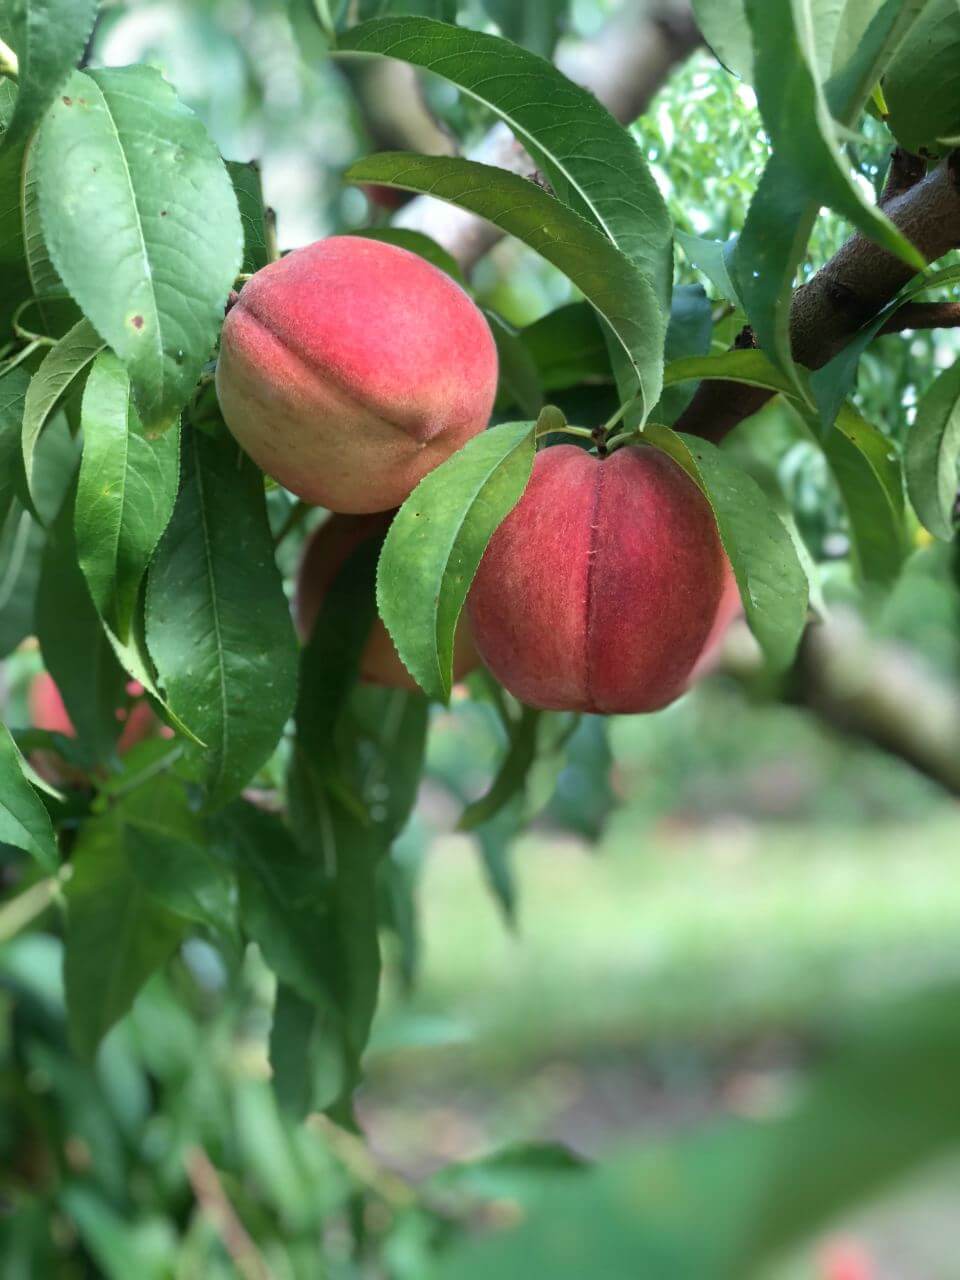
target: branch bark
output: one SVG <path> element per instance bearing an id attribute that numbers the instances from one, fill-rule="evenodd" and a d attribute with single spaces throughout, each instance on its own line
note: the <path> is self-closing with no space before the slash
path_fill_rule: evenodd
<path id="1" fill-rule="evenodd" d="M 676 63 L 687 57 L 702 40 L 686 0 L 660 0 L 652 15 L 633 3 L 592 41 L 560 49 L 556 63 L 568 76 L 592 91 L 622 123 L 630 123 L 640 115 Z M 394 219 L 395 225 L 426 233 L 451 253 L 465 271 L 469 271 L 502 237 L 502 231 L 473 214 L 422 195 L 409 202 Z M 532 177 L 537 167 L 506 126 L 498 123 L 469 154 L 471 159 Z"/>
<path id="2" fill-rule="evenodd" d="M 851 340 L 858 330 L 890 302 L 915 273 L 908 266 L 858 233 L 853 235 L 825 266 L 795 292 L 791 309 L 791 336 L 794 359 L 812 370 L 823 366 Z M 890 180 L 881 201 L 888 215 L 931 263 L 960 245 L 960 152 L 955 152 L 929 173 L 923 173 L 920 161 L 911 166 L 895 153 Z M 718 442 L 771 398 L 770 392 L 730 382 L 703 382 L 676 424 L 676 428 Z"/>
<path id="3" fill-rule="evenodd" d="M 837 607 L 826 620 L 808 625 L 783 700 L 806 710 L 832 730 L 856 740 L 866 742 L 914 768 L 953 795 L 960 796 L 960 693 L 905 646 L 874 639 L 854 610 Z M 732 631 L 724 648 L 721 670 L 749 688 L 763 667 L 763 658 L 744 627 Z"/>

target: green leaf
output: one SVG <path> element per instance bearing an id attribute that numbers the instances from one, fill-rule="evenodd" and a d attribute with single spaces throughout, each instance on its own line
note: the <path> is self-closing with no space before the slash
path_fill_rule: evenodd
<path id="1" fill-rule="evenodd" d="M 245 273 L 252 274 L 263 268 L 269 261 L 265 220 L 265 211 L 259 163 L 253 162 L 226 161 L 226 167 L 232 182 L 242 225 L 244 249 L 241 269 Z"/>
<path id="2" fill-rule="evenodd" d="M 730 380 L 741 382 L 795 398 L 797 393 L 794 383 L 784 372 L 776 367 L 764 352 L 753 349 L 743 349 L 708 355 L 683 357 L 669 363 L 664 370 L 664 388 L 670 387 L 691 379 Z"/>
<path id="3" fill-rule="evenodd" d="M 86 368 L 104 347 L 104 343 L 88 320 L 82 319 L 75 325 L 49 350 L 31 381 L 26 393 L 22 429 L 22 456 L 30 495 L 35 501 L 34 459 L 37 443 L 59 399 L 71 384 Z"/>
<path id="4" fill-rule="evenodd" d="M 706 276 L 717 291 L 718 296 L 736 305 L 740 305 L 740 300 L 731 272 L 738 240 L 736 236 L 724 242 L 696 237 L 678 229 L 675 233 L 676 240 L 691 264 Z"/>
<path id="5" fill-rule="evenodd" d="M 143 576 L 175 506 L 179 475 L 179 432 L 174 429 L 155 439 L 145 437 L 130 399 L 130 381 L 126 369 L 112 352 L 100 353 L 88 377 L 82 401 L 83 454 L 76 501 L 75 528 L 79 561 L 97 609 L 121 640 L 126 640 Z"/>
<path id="6" fill-rule="evenodd" d="M 960 359 L 938 375 L 919 402 L 915 421 L 907 438 L 905 457 L 905 472 L 909 496 L 919 519 L 933 535 L 947 541 L 952 540 L 955 531 L 957 490 L 960 477 Z"/>
<path id="7" fill-rule="evenodd" d="M 93 28 L 99 0 L 16 0 L 3 34 L 18 55 L 18 94 L 15 108 L 0 147 L 7 149 L 29 138 L 82 54 Z"/>
<path id="8" fill-rule="evenodd" d="M 74 533 L 74 495 L 72 491 L 47 536 L 36 603 L 36 627 L 45 665 L 58 687 L 77 735 L 95 760 L 110 758 L 122 727 L 115 716 L 123 701 L 125 678 L 96 611 L 78 562 Z"/>
<path id="9" fill-rule="evenodd" d="M 901 145 L 911 152 L 946 150 L 943 140 L 960 134 L 960 9 L 955 0 L 932 0 L 900 47 L 883 80 L 883 88 L 889 113 L 888 123 Z"/>
<path id="10" fill-rule="evenodd" d="M 56 839 L 47 809 L 28 780 L 24 767 L 25 763 L 7 728 L 0 723 L 0 842 L 22 849 L 32 855 L 47 873 L 55 872 L 60 862 Z"/>
<path id="11" fill-rule="evenodd" d="M 556 309 L 522 330 L 521 339 L 533 358 L 544 392 L 563 390 L 584 383 L 608 384 L 612 379 L 609 355 L 603 332 L 594 309 L 584 302 L 574 302 Z"/>
<path id="12" fill-rule="evenodd" d="M 72 1040 L 81 1056 L 91 1059 L 104 1034 L 128 1011 L 145 980 L 168 959 L 182 939 L 186 925 L 152 897 L 132 870 L 124 853 L 122 821 L 117 812 L 84 823 L 72 854 L 74 873 L 66 888 L 68 915 L 64 969 L 68 1017 Z"/>
<path id="13" fill-rule="evenodd" d="M 603 231 L 604 235 L 638 266 L 652 287 L 661 310 L 666 315 L 672 277 L 671 221 L 638 143 L 589 92 L 566 79 L 552 64 L 498 37 L 417 18 L 399 18 L 367 23 L 347 32 L 340 41 L 341 50 L 399 58 L 446 78 L 500 116 L 543 168 L 559 195 Z"/>
<path id="14" fill-rule="evenodd" d="M 15 497 L 24 492 L 25 484 L 21 448 L 22 425 L 26 391 L 31 378 L 22 368 L 15 368 L 0 378 L 0 527 L 5 520 Z"/>
<path id="15" fill-rule="evenodd" d="M 6 519 L 0 526 L 0 657 L 12 652 L 27 635 L 35 633 L 34 605 L 46 540 L 44 530 L 28 513 L 18 499 L 10 503 Z M 62 416 L 58 423 L 42 436 L 35 461 L 37 502 L 41 519 L 48 520 L 55 518 L 75 473 L 78 451 Z M 23 475 L 18 443 L 15 471 Z"/>
<path id="16" fill-rule="evenodd" d="M 747 621 L 772 669 L 783 670 L 791 664 L 807 617 L 808 583 L 790 535 L 759 485 L 714 446 L 699 438 L 672 432 L 669 428 L 650 425 L 642 437 L 668 453 L 698 484 L 713 508 L 723 545 L 736 576 Z"/>
<path id="17" fill-rule="evenodd" d="M 454 257 L 428 235 L 404 228 L 403 227 L 369 228 L 349 233 L 400 247 L 416 254 L 446 273 L 464 288 L 468 287 L 461 269 Z"/>
<path id="18" fill-rule="evenodd" d="M 789 330 L 790 296 L 794 273 L 802 256 L 818 208 L 825 205 L 847 219 L 864 234 L 921 271 L 925 265 L 923 257 L 879 209 L 869 203 L 853 179 L 841 153 L 826 97 L 816 77 L 810 44 L 810 0 L 747 0 L 746 8 L 754 38 L 755 82 L 760 110 L 773 144 L 774 155 L 764 174 L 750 208 L 737 250 L 738 277 L 742 299 L 762 345 L 786 371 L 793 369 Z M 839 112 L 841 124 L 850 123 L 847 110 Z"/>
<path id="19" fill-rule="evenodd" d="M 497 24 L 504 36 L 544 58 L 550 58 L 562 30 L 569 6 L 569 0 L 540 0 L 535 4 L 518 4 L 513 0 L 483 0 L 485 9 Z"/>
<path id="20" fill-rule="evenodd" d="M 403 662 L 428 696 L 447 702 L 452 684 L 452 660 L 455 629 L 469 588 L 489 538 L 522 495 L 532 468 L 535 444 L 533 423 L 510 423 L 490 429 L 474 438 L 421 481 L 394 518 L 381 552 L 377 584 L 377 606 Z"/>
<path id="21" fill-rule="evenodd" d="M 832 426 L 842 402 L 853 389 L 859 360 L 865 349 L 876 337 L 889 319 L 906 303 L 927 290 L 960 282 L 960 267 L 955 266 L 924 273 L 913 280 L 875 317 L 858 331 L 851 341 L 826 365 L 810 374 L 810 384 L 820 415 L 821 425 L 825 433 Z"/>
<path id="22" fill-rule="evenodd" d="M 810 46 L 812 64 L 820 80 L 825 81 L 844 68 L 862 46 L 869 26 L 883 6 L 883 0 L 808 0 L 807 6 L 812 40 Z M 693 0 L 693 8 L 704 37 L 724 65 L 749 82 L 754 78 L 754 53 L 745 0 Z"/>
<path id="23" fill-rule="evenodd" d="M 665 341 L 665 357 L 668 362 L 690 357 L 701 357 L 709 353 L 713 331 L 712 308 L 703 288 L 698 283 L 675 286 L 671 304 L 671 313 Z M 695 390 L 692 386 L 680 384 L 665 389 L 652 415 L 655 420 L 672 424 L 690 401 Z"/>
<path id="24" fill-rule="evenodd" d="M 157 903 L 178 916 L 220 930 L 229 930 L 233 927 L 232 881 L 228 868 L 211 854 L 205 824 L 190 807 L 184 783 L 168 773 L 159 775 L 119 797 L 114 809 L 127 862 L 134 875 Z M 167 746 L 171 763 L 178 748 Z"/>
<path id="25" fill-rule="evenodd" d="M 481 797 L 467 806 L 458 823 L 457 830 L 470 831 L 497 815 L 513 797 L 523 790 L 528 775 L 536 756 L 539 723 L 543 712 L 524 706 L 518 719 L 511 727 L 508 750 L 489 790 Z"/>
<path id="26" fill-rule="evenodd" d="M 376 618 L 376 568 L 380 547 L 376 538 L 361 543 L 346 559 L 325 592 L 320 610 L 300 657 L 300 673 L 296 712 L 298 743 L 309 753 L 313 767 L 331 776 L 337 768 L 336 728 L 358 678 L 361 657 L 371 628 Z"/>
<path id="27" fill-rule="evenodd" d="M 518 333 L 496 313 L 485 309 L 484 313 L 490 326 L 498 351 L 499 383 L 496 409 L 516 407 L 527 417 L 535 420 L 543 406 L 543 397 L 536 363 Z"/>
<path id="28" fill-rule="evenodd" d="M 6 341 L 11 321 L 18 307 L 32 293 L 24 242 L 22 205 L 26 142 L 22 140 L 16 145 L 5 148 L 0 144 L 0 276 L 4 286 L 0 293 L 0 329 Z M 5 127 L 13 113 L 17 92 L 12 80 L 0 77 L 0 127 Z"/>
<path id="29" fill-rule="evenodd" d="M 260 472 L 225 433 L 215 440 L 190 428 L 183 436 L 183 484 L 174 513 L 148 574 L 146 641 L 157 670 L 159 684 L 174 711 L 207 746 L 208 805 L 221 805 L 236 795 L 272 754 L 293 707 L 296 690 L 297 647 L 289 610 L 274 559 Z"/>
<path id="30" fill-rule="evenodd" d="M 43 123 L 39 145 L 40 209 L 44 235 L 55 268 L 89 320 L 129 369 L 137 409 L 148 433 L 173 425 L 212 349 L 222 321 L 224 304 L 242 262 L 243 236 L 236 198 L 224 165 L 202 125 L 155 69 L 138 66 L 75 74 Z"/>
<path id="31" fill-rule="evenodd" d="M 843 406 L 838 417 L 836 427 L 822 444 L 830 468 L 838 485 L 849 520 L 854 560 L 859 576 L 866 582 L 888 587 L 896 580 L 909 551 L 904 515 L 903 484 L 899 461 L 892 441 L 849 406 Z"/>
<path id="32" fill-rule="evenodd" d="M 345 175 L 349 181 L 372 182 L 418 191 L 471 210 L 518 238 L 567 275 L 606 320 L 640 384 L 647 413 L 659 396 L 665 319 L 652 287 L 642 272 L 580 215 L 527 180 L 501 169 L 458 158 L 413 156 L 408 153 L 386 153 L 356 162 Z"/>

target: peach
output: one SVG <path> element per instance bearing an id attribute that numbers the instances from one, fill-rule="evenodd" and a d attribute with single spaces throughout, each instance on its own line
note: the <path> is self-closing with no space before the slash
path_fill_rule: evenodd
<path id="1" fill-rule="evenodd" d="M 729 570 L 711 508 L 698 488 L 672 459 L 650 446 L 622 447 L 603 460 L 575 446 L 559 444 L 539 453 L 524 497 L 495 532 L 485 552 L 467 600 L 474 641 L 483 661 L 509 692 L 536 708 L 607 713 L 651 712 L 663 707 L 683 693 L 711 636 L 720 609 Z"/>
<path id="2" fill-rule="evenodd" d="M 295 605 L 297 628 L 304 642 L 309 636 L 326 593 L 342 564 L 360 544 L 373 538 L 382 543 L 394 514 L 390 513 L 363 516 L 333 515 L 311 535 L 305 548 L 298 574 Z M 360 677 L 365 681 L 386 686 L 413 689 L 419 688 L 402 662 L 382 621 L 376 617 L 360 660 Z M 454 646 L 454 679 L 459 680 L 479 665 L 479 659 L 469 634 L 465 618 L 461 618 Z"/>
<path id="3" fill-rule="evenodd" d="M 723 642 L 732 622 L 743 613 L 741 597 L 738 584 L 729 561 L 725 556 L 724 581 L 720 602 L 711 630 L 703 649 L 691 673 L 691 683 L 709 674 L 715 669 L 720 658 Z"/>
<path id="4" fill-rule="evenodd" d="M 485 318 L 465 292 L 442 271 L 405 249 L 357 236 L 332 237 L 296 251 L 260 270 L 244 287 L 224 323 L 216 380 L 223 417 L 234 436 L 261 469 L 301 498 L 341 513 L 374 513 L 398 507 L 422 477 L 487 426 L 497 387 L 497 350 Z"/>
<path id="5" fill-rule="evenodd" d="M 33 727 L 75 738 L 76 733 L 56 683 L 47 671 L 38 674 L 31 683 L 27 698 Z M 143 687 L 132 680 L 126 687 L 127 692 L 134 700 L 130 706 L 117 708 L 117 718 L 125 723 L 116 747 L 118 754 L 123 755 L 139 742 L 150 736 L 158 730 L 165 735 L 171 731 L 162 728 L 143 694 Z M 65 784 L 72 781 L 83 781 L 84 777 L 79 771 L 64 765 L 49 751 L 35 752 L 30 760 L 40 774 L 50 782 Z"/>

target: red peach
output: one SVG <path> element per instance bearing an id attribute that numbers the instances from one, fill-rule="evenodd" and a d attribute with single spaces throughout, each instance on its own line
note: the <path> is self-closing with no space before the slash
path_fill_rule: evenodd
<path id="1" fill-rule="evenodd" d="M 399 506 L 423 476 L 486 427 L 496 392 L 498 355 L 483 313 L 450 277 L 415 254 L 395 246 L 357 236 L 332 237 L 293 252 L 259 271 L 244 287 L 224 324 L 216 380 L 222 413 L 231 432 L 260 467 L 301 498 L 339 512 L 371 514 Z"/>
<path id="2" fill-rule="evenodd" d="M 668 455 L 648 446 L 620 448 L 604 461 L 575 446 L 559 445 L 538 454 L 525 495 L 494 534 L 484 554 L 467 601 L 474 641 L 483 661 L 509 692 L 534 707 L 604 713 L 650 712 L 663 707 L 683 693 L 714 628 L 724 590 L 726 560 L 711 508 L 698 488 Z"/>
<path id="3" fill-rule="evenodd" d="M 313 533 L 306 544 L 298 574 L 295 604 L 297 627 L 303 641 L 309 637 L 326 593 L 342 564 L 358 546 L 370 538 L 382 543 L 395 513 L 390 513 L 365 516 L 333 515 Z M 380 685 L 410 689 L 419 688 L 400 659 L 382 620 L 375 618 L 360 660 L 360 675 L 363 680 Z M 466 618 L 462 618 L 456 634 L 454 653 L 454 679 L 459 680 L 480 664 L 466 624 Z"/>
<path id="4" fill-rule="evenodd" d="M 31 720 L 34 727 L 70 737 L 76 737 L 76 733 L 58 688 L 51 675 L 45 671 L 38 674 L 31 683 L 28 698 Z M 137 682 L 128 682 L 127 693 L 137 699 L 129 709 L 118 707 L 117 718 L 126 722 L 117 744 L 117 751 L 121 756 L 157 729 L 157 720 L 146 699 L 142 697 L 143 689 Z"/>
<path id="5" fill-rule="evenodd" d="M 729 561 L 725 556 L 724 567 L 724 582 L 720 601 L 711 631 L 691 674 L 691 683 L 714 671 L 721 654 L 722 645 L 731 624 L 743 612 L 741 598 L 738 584 Z"/>

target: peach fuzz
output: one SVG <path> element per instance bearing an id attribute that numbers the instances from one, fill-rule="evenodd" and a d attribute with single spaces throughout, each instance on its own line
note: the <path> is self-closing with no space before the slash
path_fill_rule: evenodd
<path id="1" fill-rule="evenodd" d="M 360 544 L 374 538 L 382 544 L 394 514 L 390 513 L 366 516 L 333 515 L 316 530 L 307 541 L 298 573 L 295 603 L 296 622 L 302 641 L 308 639 L 326 593 L 342 564 Z M 407 689 L 419 688 L 402 662 L 382 621 L 376 617 L 360 660 L 360 678 L 370 683 Z M 479 659 L 470 637 L 465 618 L 461 618 L 456 635 L 454 651 L 454 679 L 459 680 L 479 665 Z"/>
<path id="2" fill-rule="evenodd" d="M 533 707 L 601 713 L 635 713 L 659 710 L 682 694 L 714 633 L 730 573 L 711 508 L 698 488 L 672 459 L 650 446 L 622 447 L 604 461 L 576 446 L 559 444 L 538 454 L 525 495 L 492 536 L 467 599 L 474 641 L 484 663 L 509 692 Z"/>
<path id="3" fill-rule="evenodd" d="M 497 387 L 497 354 L 492 334 L 481 312 L 463 290 L 442 271 L 405 249 L 357 236 L 339 236 L 299 249 L 262 269 L 244 287 L 224 323 L 216 380 L 223 417 L 234 436 L 262 470 L 303 499 L 342 513 L 374 513 L 398 507 L 421 479 L 487 425 Z"/>

